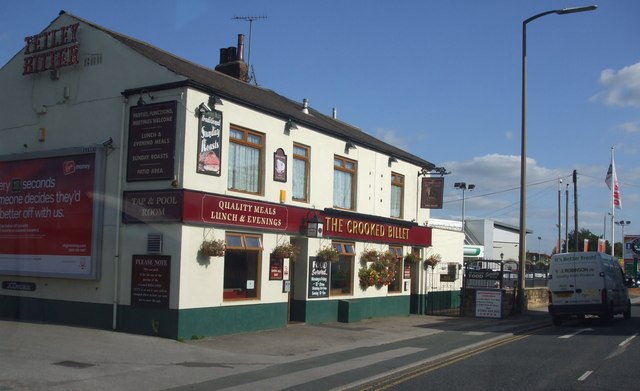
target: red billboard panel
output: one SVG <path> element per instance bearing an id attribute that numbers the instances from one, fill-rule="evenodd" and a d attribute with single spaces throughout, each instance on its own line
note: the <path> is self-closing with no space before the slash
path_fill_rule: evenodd
<path id="1" fill-rule="evenodd" d="M 0 274 L 35 275 L 86 278 L 95 278 L 97 273 L 93 256 L 95 248 L 95 201 L 97 166 L 96 152 L 89 152 L 80 154 L 41 157 L 18 160 L 0 160 Z"/>

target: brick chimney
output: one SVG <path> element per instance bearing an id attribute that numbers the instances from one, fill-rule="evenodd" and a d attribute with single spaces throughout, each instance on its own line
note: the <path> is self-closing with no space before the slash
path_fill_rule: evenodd
<path id="1" fill-rule="evenodd" d="M 244 34 L 238 34 L 238 42 L 237 47 L 220 48 L 220 63 L 215 68 L 215 70 L 233 77 L 245 82 L 248 82 L 248 67 L 244 60 Z"/>

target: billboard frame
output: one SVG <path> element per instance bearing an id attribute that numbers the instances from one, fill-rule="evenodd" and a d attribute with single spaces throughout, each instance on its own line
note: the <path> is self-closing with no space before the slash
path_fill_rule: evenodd
<path id="1" fill-rule="evenodd" d="M 99 280 L 101 276 L 103 223 L 104 217 L 104 208 L 107 146 L 99 144 L 83 147 L 76 147 L 45 151 L 30 152 L 17 154 L 0 155 L 0 162 L 17 162 L 29 160 L 69 157 L 93 154 L 94 167 L 93 171 L 92 196 L 92 215 L 93 219 L 91 225 L 92 230 L 90 242 L 91 246 L 90 259 L 87 272 L 81 273 L 75 273 L 50 271 L 20 270 L 20 260 L 26 259 L 24 254 L 0 254 L 0 258 L 13 255 L 13 259 L 9 258 L 7 264 L 0 263 L 0 276 L 17 276 L 63 278 L 83 280 Z M 18 267 L 12 268 L 8 267 L 11 261 Z"/>

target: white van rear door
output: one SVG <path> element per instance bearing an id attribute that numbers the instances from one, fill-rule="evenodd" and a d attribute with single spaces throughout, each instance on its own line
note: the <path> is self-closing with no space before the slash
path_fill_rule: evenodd
<path id="1" fill-rule="evenodd" d="M 575 277 L 575 298 L 576 304 L 600 304 L 602 296 L 601 290 L 604 284 L 603 277 L 601 274 L 602 266 L 600 263 L 600 259 L 594 255 L 593 257 L 577 257 L 575 264 L 575 269 L 574 273 Z"/>

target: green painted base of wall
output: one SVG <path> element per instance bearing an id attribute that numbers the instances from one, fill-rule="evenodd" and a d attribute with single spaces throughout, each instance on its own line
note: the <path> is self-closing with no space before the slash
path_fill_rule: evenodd
<path id="1" fill-rule="evenodd" d="M 107 304 L 86 303 L 14 296 L 8 296 L 0 295 L 0 318 L 15 320 L 59 324 L 74 325 L 84 327 L 97 328 L 104 329 L 111 328 L 112 322 L 112 306 Z"/>
<path id="2" fill-rule="evenodd" d="M 118 306 L 116 327 L 118 331 L 176 339 L 188 339 L 277 328 L 285 327 L 287 323 L 287 303 L 277 303 L 273 304 L 263 304 L 179 310 L 145 308 L 126 306 Z M 103 329 L 108 330 L 112 329 L 113 313 L 113 306 L 107 304 L 87 303 L 0 295 L 0 318 L 5 319 L 68 325 Z"/>
<path id="3" fill-rule="evenodd" d="M 379 317 L 402 316 L 407 316 L 410 312 L 410 296 L 387 296 L 389 297 L 352 299 L 319 300 L 307 301 L 297 300 L 292 303 L 292 319 L 298 321 L 314 324 L 339 321 L 344 322 L 356 322 L 362 319 Z"/>
<path id="4" fill-rule="evenodd" d="M 159 309 L 138 307 L 126 306 L 118 306 L 117 329 L 124 332 L 136 334 L 148 335 L 174 339 L 178 339 L 178 325 L 179 311 L 174 309 Z"/>
<path id="5" fill-rule="evenodd" d="M 181 310 L 179 314 L 179 338 L 189 339 L 193 337 L 211 336 L 247 332 L 285 327 L 288 323 L 287 316 L 287 303 L 273 303 L 269 304 L 245 305 L 229 307 L 224 307 L 189 309 Z"/>

